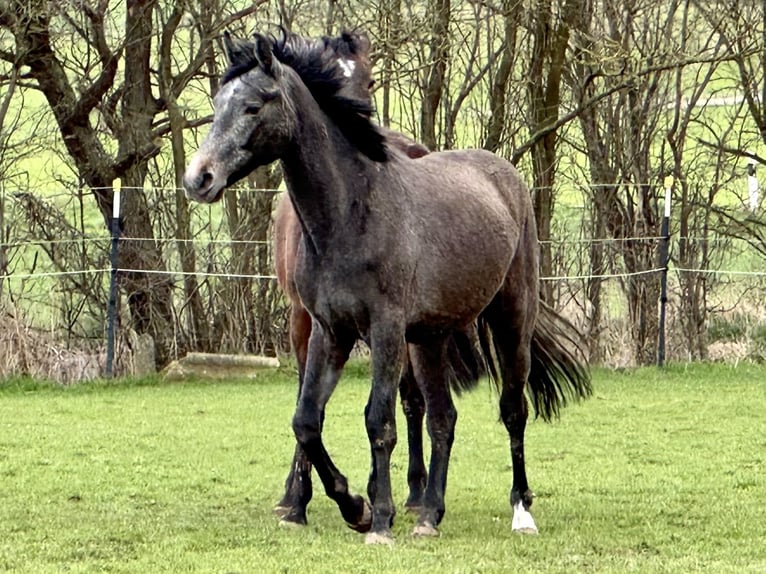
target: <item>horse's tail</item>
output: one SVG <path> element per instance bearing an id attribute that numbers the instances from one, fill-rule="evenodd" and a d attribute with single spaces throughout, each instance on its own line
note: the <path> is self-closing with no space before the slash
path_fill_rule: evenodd
<path id="1" fill-rule="evenodd" d="M 541 301 L 532 339 L 531 352 L 532 359 L 528 385 L 529 393 L 536 417 L 540 416 L 547 421 L 559 416 L 560 408 L 566 406 L 568 400 L 572 399 L 577 400 L 589 397 L 592 393 L 590 374 L 587 361 L 583 355 L 579 332 L 570 322 Z"/>
<path id="2" fill-rule="evenodd" d="M 486 362 L 480 347 L 479 336 L 476 323 L 474 323 L 462 331 L 456 331 L 451 334 L 447 344 L 447 379 L 452 390 L 457 394 L 474 389 L 478 384 L 479 379 L 486 374 Z"/>
<path id="3" fill-rule="evenodd" d="M 590 374 L 587 361 L 582 350 L 581 336 L 573 325 L 544 302 L 540 302 L 539 310 L 532 337 L 531 348 L 531 365 L 527 388 L 527 394 L 532 404 L 535 415 L 549 421 L 559 416 L 560 410 L 571 399 L 577 400 L 589 397 L 592 393 Z M 498 382 L 497 370 L 490 343 L 490 328 L 485 318 L 479 317 L 479 340 L 490 377 Z"/>

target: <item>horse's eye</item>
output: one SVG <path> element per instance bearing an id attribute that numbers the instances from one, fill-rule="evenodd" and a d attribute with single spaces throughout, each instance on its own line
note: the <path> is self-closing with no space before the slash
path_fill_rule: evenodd
<path id="1" fill-rule="evenodd" d="M 245 109 L 245 114 L 250 115 L 254 115 L 258 114 L 258 113 L 262 107 L 262 104 L 258 103 L 258 104 L 253 103 L 248 105 L 247 105 Z"/>

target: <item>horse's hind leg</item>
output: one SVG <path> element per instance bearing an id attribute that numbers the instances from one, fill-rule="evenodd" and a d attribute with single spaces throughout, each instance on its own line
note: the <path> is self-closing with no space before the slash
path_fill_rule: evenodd
<path id="1" fill-rule="evenodd" d="M 510 495 L 510 502 L 513 509 L 512 530 L 524 533 L 537 533 L 537 527 L 529 510 L 532 504 L 533 494 L 529 487 L 525 468 L 524 447 L 524 436 L 528 413 L 528 405 L 523 391 L 531 368 L 531 340 L 536 314 L 536 290 L 531 290 L 525 293 L 500 293 L 483 315 L 489 323 L 491 329 L 499 364 L 502 387 L 500 399 L 500 414 L 509 435 L 513 477 Z"/>
<path id="2" fill-rule="evenodd" d="M 417 536 L 438 536 L 437 527 L 442 520 L 445 510 L 444 500 L 451 449 L 454 439 L 454 431 L 457 418 L 457 414 L 445 376 L 446 344 L 442 341 L 435 344 L 426 346 L 418 345 L 410 345 L 410 355 L 413 372 L 426 400 L 427 418 L 427 427 L 431 442 L 431 454 L 427 485 L 422 508 L 413 534 Z"/>
<path id="3" fill-rule="evenodd" d="M 407 357 L 407 349 L 403 335 L 404 331 L 402 323 L 389 316 L 385 321 L 373 321 L 370 331 L 370 341 L 372 376 L 372 386 L 368 402 L 365 409 L 365 422 L 371 449 L 372 461 L 367 491 L 373 507 L 371 530 L 364 541 L 369 544 L 390 543 L 394 540 L 391 530 L 395 513 L 391 489 L 390 470 L 390 459 L 397 441 L 395 418 L 397 385 L 400 381 Z"/>
<path id="4" fill-rule="evenodd" d="M 307 522 L 306 509 L 312 497 L 311 464 L 306 453 L 300 444 L 296 443 L 295 451 L 288 476 L 285 482 L 285 493 L 273 511 L 281 518 L 281 525 L 305 525 Z M 298 396 L 300 394 L 306 367 L 309 340 L 311 332 L 311 317 L 299 301 L 293 300 L 290 316 L 290 335 L 292 347 L 296 358 L 299 374 Z"/>
<path id="5" fill-rule="evenodd" d="M 403 374 L 400 383 L 400 398 L 407 425 L 408 451 L 409 460 L 407 477 L 409 492 L 405 507 L 408 511 L 419 512 L 422 506 L 423 497 L 426 486 L 427 474 L 424 462 L 422 425 L 425 412 L 425 402 L 415 380 L 411 365 L 406 370 Z"/>

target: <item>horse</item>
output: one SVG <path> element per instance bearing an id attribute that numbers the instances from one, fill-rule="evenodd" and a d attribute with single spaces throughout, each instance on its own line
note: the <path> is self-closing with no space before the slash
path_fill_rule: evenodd
<path id="1" fill-rule="evenodd" d="M 299 374 L 299 394 L 305 370 L 311 327 L 311 317 L 301 302 L 294 279 L 296 258 L 302 237 L 300 224 L 288 194 L 282 194 L 274 212 L 273 231 L 273 249 L 277 281 L 290 302 L 289 335 Z M 349 91 L 357 98 L 370 98 L 369 91 L 373 84 L 369 52 L 371 45 L 365 34 L 346 32 L 335 38 L 307 39 L 281 29 L 281 40 L 275 43 L 275 50 L 279 50 L 280 60 L 288 64 L 320 58 L 335 58 L 343 68 Z M 423 457 L 422 423 L 425 413 L 425 402 L 414 380 L 411 368 L 406 368 L 399 384 L 400 398 L 407 425 L 409 463 L 407 477 L 409 491 L 404 507 L 411 512 L 419 511 L 426 484 L 427 473 Z M 303 525 L 307 523 L 306 508 L 312 496 L 311 463 L 298 443 L 285 484 L 284 494 L 274 509 L 284 525 Z M 450 341 L 450 360 L 454 375 L 450 380 L 452 389 L 457 393 L 473 389 L 484 372 L 481 356 L 477 353 L 475 329 L 453 334 Z M 386 139 L 387 145 L 396 147 L 414 160 L 430 152 L 427 147 L 396 131 L 380 128 Z"/>
<path id="2" fill-rule="evenodd" d="M 303 377 L 311 325 L 310 317 L 301 302 L 294 284 L 294 269 L 297 250 L 302 235 L 298 220 L 288 195 L 282 195 L 274 215 L 274 252 L 277 280 L 290 302 L 289 330 L 292 347 L 297 360 L 300 382 Z M 274 46 L 280 50 L 280 59 L 289 63 L 328 57 L 337 58 L 344 69 L 349 89 L 358 97 L 369 97 L 369 90 L 373 84 L 369 57 L 370 43 L 365 34 L 344 32 L 336 38 L 307 39 L 282 30 L 282 39 Z M 408 511 L 417 512 L 425 487 L 427 473 L 423 459 L 422 440 L 422 423 L 425 411 L 425 403 L 412 377 L 411 370 L 407 369 L 400 382 L 400 395 L 408 430 L 409 454 L 408 477 L 409 493 L 404 506 Z M 284 524 L 307 524 L 306 507 L 312 496 L 311 464 L 298 444 L 285 484 L 285 493 L 274 509 Z M 450 380 L 452 389 L 459 393 L 474 388 L 480 376 L 484 374 L 481 358 L 475 353 L 475 335 L 472 331 L 453 334 L 450 343 L 450 358 L 454 376 Z M 421 157 L 429 152 L 428 148 L 397 132 L 381 128 L 389 145 L 396 146 L 412 158 Z"/>
<path id="3" fill-rule="evenodd" d="M 397 441 L 394 413 L 398 383 L 408 363 L 425 400 L 431 448 L 427 485 L 413 535 L 436 536 L 445 511 L 444 495 L 457 414 L 446 378 L 448 335 L 477 321 L 482 352 L 498 387 L 500 416 L 509 434 L 512 475 L 510 494 L 513 531 L 537 533 L 524 458 L 524 433 L 529 412 L 524 390 L 528 382 L 534 409 L 548 421 L 571 399 L 585 398 L 592 393 L 587 363 L 561 339 L 550 309 L 539 306 L 539 249 L 534 214 L 528 189 L 512 163 L 482 149 L 432 152 L 414 161 L 387 142 L 371 118 L 370 100 L 343 95 L 345 74 L 338 62 L 324 61 L 321 66 L 293 67 L 280 61 L 272 39 L 256 33 L 248 46 L 224 38 L 229 65 L 214 100 L 214 119 L 210 130 L 184 172 L 184 187 L 189 198 L 206 203 L 217 202 L 227 188 L 259 166 L 279 159 L 303 235 L 295 267 L 295 286 L 312 322 L 304 377 L 292 424 L 294 433 L 347 524 L 366 535 L 365 542 L 391 544 L 394 509 L 390 479 L 390 458 Z M 364 417 L 371 450 L 371 468 L 365 497 L 351 492 L 347 480 L 333 462 L 321 438 L 325 408 L 357 340 L 363 340 L 370 349 L 372 382 Z"/>

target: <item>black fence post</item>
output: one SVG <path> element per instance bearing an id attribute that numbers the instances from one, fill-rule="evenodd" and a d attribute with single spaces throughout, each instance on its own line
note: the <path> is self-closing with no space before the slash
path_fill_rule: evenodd
<path id="1" fill-rule="evenodd" d="M 106 377 L 110 379 L 113 375 L 113 369 L 115 342 L 115 327 L 117 308 L 117 297 L 118 293 L 117 284 L 118 256 L 118 248 L 120 233 L 120 206 L 121 184 L 119 179 L 113 183 L 113 212 L 111 224 L 110 280 L 107 325 Z"/>
<path id="2" fill-rule="evenodd" d="M 667 294 L 667 283 L 669 259 L 670 232 L 669 227 L 671 203 L 671 192 L 673 184 L 673 179 L 670 175 L 665 181 L 665 190 L 664 213 L 661 225 L 661 237 L 659 249 L 659 263 L 661 267 L 661 272 L 659 324 L 657 363 L 658 367 L 662 367 L 664 363 L 665 357 L 666 334 L 665 333 Z"/>

